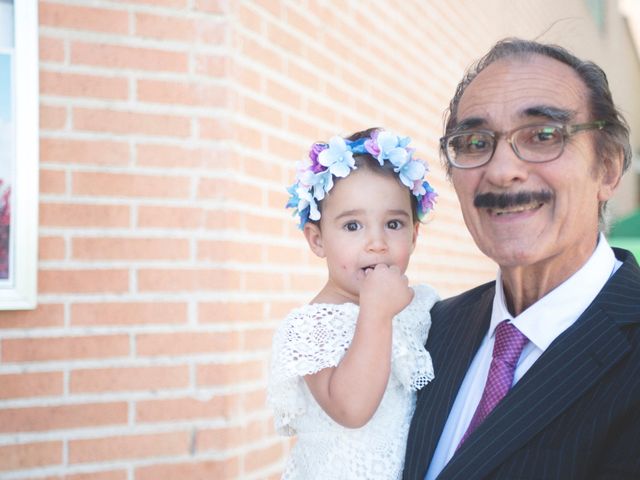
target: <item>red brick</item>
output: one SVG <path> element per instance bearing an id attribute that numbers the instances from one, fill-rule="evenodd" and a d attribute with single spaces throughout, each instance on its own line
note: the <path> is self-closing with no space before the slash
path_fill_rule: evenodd
<path id="1" fill-rule="evenodd" d="M 267 79 L 266 84 L 266 91 L 267 97 L 275 101 L 291 107 L 297 110 L 302 108 L 302 96 L 292 91 L 291 87 L 283 84 L 275 80 Z"/>
<path id="2" fill-rule="evenodd" d="M 75 370 L 70 373 L 70 393 L 90 393 L 124 391 L 153 391 L 165 389 L 174 389 L 188 386 L 189 380 L 189 370 L 187 366 L 159 366 L 155 367 L 144 367 L 89 369 Z"/>
<path id="3" fill-rule="evenodd" d="M 186 229 L 196 229 L 204 226 L 204 209 L 188 207 L 173 207 L 151 206 L 140 206 L 138 210 L 138 226 L 142 228 L 168 228 L 181 230 Z"/>
<path id="4" fill-rule="evenodd" d="M 215 14 L 222 14 L 228 12 L 228 2 L 224 0 L 195 0 L 195 9 L 197 10 Z"/>
<path id="5" fill-rule="evenodd" d="M 190 193 L 190 179 L 184 176 L 148 175 L 140 175 L 121 173 L 106 173 L 78 172 L 73 175 L 73 193 L 79 195 L 87 195 L 119 197 L 151 197 L 164 198 L 187 198 Z"/>
<path id="6" fill-rule="evenodd" d="M 75 64 L 99 66 L 114 69 L 127 69 L 166 72 L 188 72 L 188 53 L 180 52 L 173 52 L 163 49 L 140 48 L 76 41 L 71 44 L 71 62 Z"/>
<path id="7" fill-rule="evenodd" d="M 64 325 L 64 306 L 60 304 L 46 304 L 40 303 L 37 308 L 32 310 L 12 311 L 0 311 L 0 329 L 19 328 L 21 329 L 55 327 L 59 327 Z"/>
<path id="8" fill-rule="evenodd" d="M 155 166 L 169 168 L 190 168 L 202 166 L 202 160 L 206 153 L 200 150 L 191 148 L 170 145 L 152 144 L 137 145 L 137 165 L 146 166 Z"/>
<path id="9" fill-rule="evenodd" d="M 189 119 L 185 117 L 159 114 L 141 113 L 126 111 L 116 111 L 105 109 L 78 108 L 73 108 L 73 122 L 75 130 L 120 134 L 126 135 L 137 134 L 142 134 L 171 137 L 186 137 L 190 135 L 191 129 L 191 124 Z"/>
<path id="10" fill-rule="evenodd" d="M 18 398 L 37 397 L 59 395 L 63 394 L 63 374 L 60 372 L 37 372 L 33 373 L 25 373 L 0 375 L 0 398 L 4 399 L 13 398 Z"/>
<path id="11" fill-rule="evenodd" d="M 218 85 L 209 85 L 201 82 L 197 83 L 189 83 L 173 81 L 153 80 L 138 80 L 136 89 L 138 99 L 143 102 L 184 105 L 191 106 L 215 107 L 224 108 L 228 102 L 229 94 L 226 87 Z"/>
<path id="12" fill-rule="evenodd" d="M 128 15 L 127 11 L 73 6 L 50 2 L 40 2 L 38 11 L 39 21 L 41 25 L 107 33 L 124 34 L 128 33 Z"/>
<path id="13" fill-rule="evenodd" d="M 266 261 L 269 263 L 284 265 L 299 265 L 305 261 L 307 251 L 303 248 L 275 245 L 266 245 Z"/>
<path id="14" fill-rule="evenodd" d="M 251 60 L 259 63 L 271 70 L 286 74 L 285 65 L 289 65 L 291 62 L 285 62 L 282 54 L 281 54 L 274 49 L 264 44 L 264 41 L 260 41 L 244 35 L 239 35 L 239 41 L 241 46 L 240 50 L 240 54 Z M 319 86 L 317 79 L 314 78 L 309 86 L 311 88 Z"/>
<path id="15" fill-rule="evenodd" d="M 128 206 L 119 205 L 97 204 L 44 203 L 40 204 L 40 224 L 44 226 L 67 227 L 79 227 L 90 228 L 94 227 L 107 228 L 125 228 L 129 226 L 130 222 L 130 210 Z"/>
<path id="16" fill-rule="evenodd" d="M 281 209 L 283 205 L 285 205 L 289 198 L 289 196 L 284 189 L 276 189 L 274 190 L 266 190 L 267 197 L 266 206 L 277 210 Z"/>
<path id="17" fill-rule="evenodd" d="M 132 302 L 128 303 L 110 303 L 76 303 L 71 306 L 71 325 L 77 326 L 118 325 L 143 325 L 182 324 L 186 323 L 188 314 L 187 305 L 182 303 L 155 302 L 149 303 Z"/>
<path id="18" fill-rule="evenodd" d="M 257 390 L 251 391 L 246 392 L 243 397 L 242 407 L 244 411 L 249 414 L 255 412 L 264 412 L 266 403 L 266 392 L 263 387 Z M 267 425 L 271 426 L 269 421 L 269 424 L 264 424 L 264 428 L 260 430 L 263 434 L 270 429 L 266 428 Z"/>
<path id="19" fill-rule="evenodd" d="M 170 432 L 168 433 L 156 433 L 148 435 L 136 435 L 73 440 L 69 441 L 69 463 L 73 464 L 95 462 L 105 462 L 117 460 L 138 459 L 177 455 L 186 455 L 189 451 L 190 436 L 188 432 Z"/>
<path id="20" fill-rule="evenodd" d="M 286 286 L 285 281 L 285 274 L 259 271 L 255 271 L 245 275 L 245 279 L 244 288 L 249 291 L 284 291 Z"/>
<path id="21" fill-rule="evenodd" d="M 247 473 L 258 470 L 266 465 L 274 464 L 283 457 L 284 451 L 282 444 L 277 443 L 266 447 L 249 450 L 246 455 L 245 460 L 245 469 Z"/>
<path id="22" fill-rule="evenodd" d="M 215 461 L 207 460 L 193 461 L 188 463 L 168 464 L 160 464 L 135 468 L 135 476 L 136 480 L 173 480 L 178 479 L 201 480 L 228 480 L 237 479 L 240 471 L 239 458 L 230 458 L 228 459 Z"/>
<path id="23" fill-rule="evenodd" d="M 215 178 L 207 178 L 201 177 L 198 186 L 197 198 L 224 199 L 232 199 L 246 202 L 251 200 L 254 207 L 260 206 L 255 203 L 260 196 L 260 189 L 256 186 L 225 179 Z"/>
<path id="24" fill-rule="evenodd" d="M 267 38 L 269 42 L 278 47 L 286 50 L 288 56 L 293 57 L 303 57 L 305 50 L 304 44 L 298 36 L 293 34 L 279 24 L 271 21 L 267 26 Z"/>
<path id="25" fill-rule="evenodd" d="M 140 400 L 136 402 L 136 418 L 138 422 L 146 423 L 151 422 L 163 422 L 180 420 L 205 419 L 228 418 L 231 416 L 238 415 L 241 401 L 239 395 L 227 395 L 217 394 L 208 399 L 180 398 L 153 400 Z"/>
<path id="26" fill-rule="evenodd" d="M 129 355 L 129 335 L 97 335 L 95 336 L 61 337 L 50 337 L 7 339 L 2 340 L 2 361 L 9 362 L 23 362 L 90 359 L 112 358 L 123 357 Z"/>
<path id="27" fill-rule="evenodd" d="M 306 35 L 308 35 L 320 28 L 322 24 L 318 22 L 315 16 L 309 15 L 307 10 L 296 4 L 292 4 L 292 6 L 285 6 L 285 11 L 288 22 L 288 26 Z"/>
<path id="28" fill-rule="evenodd" d="M 243 27 L 243 28 L 261 35 L 264 34 L 265 22 L 264 15 L 256 11 L 257 4 L 254 2 L 249 3 L 242 3 L 238 5 L 236 15 L 239 22 Z"/>
<path id="29" fill-rule="evenodd" d="M 273 333 L 272 329 L 255 329 L 253 330 L 243 332 L 243 351 L 253 351 L 251 352 L 268 350 L 271 348 L 273 337 Z"/>
<path id="30" fill-rule="evenodd" d="M 231 331 L 211 332 L 213 333 L 197 331 L 199 332 L 182 332 L 149 334 L 141 333 L 136 336 L 136 351 L 138 356 L 176 356 L 217 352 L 230 352 L 238 349 L 240 345 L 240 333 Z"/>
<path id="31" fill-rule="evenodd" d="M 263 246 L 259 244 L 255 244 L 233 241 L 202 240 L 197 242 L 197 259 L 202 261 L 225 262 L 260 263 L 263 258 Z"/>
<path id="32" fill-rule="evenodd" d="M 198 42 L 214 48 L 219 46 L 222 47 L 228 44 L 228 37 L 230 30 L 228 21 L 220 21 L 220 18 L 205 17 L 200 19 L 197 24 Z"/>
<path id="33" fill-rule="evenodd" d="M 197 25 L 196 21 L 189 19 L 179 18 L 174 15 L 170 16 L 158 15 L 143 13 L 137 13 L 135 16 L 135 31 L 136 35 L 144 37 L 149 37 L 162 40 L 173 40 L 194 43 L 197 37 Z"/>
<path id="34" fill-rule="evenodd" d="M 67 474 L 59 480 L 126 480 L 129 478 L 126 470 L 115 470 L 113 471 L 106 471 L 94 472 L 83 474 L 84 473 L 76 474 Z M 38 478 L 37 480 L 48 480 L 46 479 Z"/>
<path id="35" fill-rule="evenodd" d="M 263 154 L 258 153 L 253 155 L 246 155 L 241 158 L 242 172 L 243 176 L 247 178 L 257 178 L 264 181 L 272 182 L 279 185 L 285 185 L 288 181 L 288 171 L 282 166 L 268 159 L 265 159 Z"/>
<path id="36" fill-rule="evenodd" d="M 105 269 L 93 270 L 95 269 L 79 270 L 46 270 L 40 269 L 38 273 L 38 289 L 41 294 L 62 293 L 123 293 L 129 291 L 129 274 L 127 270 L 119 269 L 113 270 Z"/>
<path id="37" fill-rule="evenodd" d="M 228 120 L 224 118 L 207 117 L 198 119 L 199 134 L 199 138 L 209 140 L 224 140 L 233 138 L 233 132 Z"/>
<path id="38" fill-rule="evenodd" d="M 124 78 L 56 72 L 40 71 L 40 93 L 43 95 L 51 95 L 73 97 L 84 97 L 104 99 L 114 99 L 124 100 L 128 98 L 128 80 Z"/>
<path id="39" fill-rule="evenodd" d="M 52 260 L 64 260 L 66 253 L 65 239 L 63 237 L 45 236 L 40 236 L 38 242 L 38 258 L 43 261 Z"/>
<path id="40" fill-rule="evenodd" d="M 206 212 L 205 221 L 205 228 L 212 230 L 224 230 L 222 229 L 238 230 L 242 228 L 242 219 L 238 213 L 228 210 L 210 210 Z"/>
<path id="41" fill-rule="evenodd" d="M 217 364 L 199 365 L 196 370 L 197 386 L 223 386 L 247 382 L 257 382 L 265 379 L 264 362 L 260 361 L 248 361 L 244 362 Z"/>
<path id="42" fill-rule="evenodd" d="M 255 67 L 250 65 L 245 65 L 233 64 L 233 71 L 235 82 L 239 85 L 244 87 L 249 90 L 257 93 L 261 93 L 263 89 L 262 85 L 266 82 L 264 73 L 260 71 L 259 67 Z"/>
<path id="43" fill-rule="evenodd" d="M 284 318 L 289 312 L 295 308 L 300 306 L 298 302 L 288 301 L 283 301 L 279 302 L 275 301 L 271 301 L 268 305 L 268 312 L 267 319 L 272 320 L 279 320 Z"/>
<path id="44" fill-rule="evenodd" d="M 242 101 L 244 114 L 256 121 L 260 121 L 267 124 L 272 127 L 277 128 L 284 128 L 284 115 L 280 110 L 280 109 L 259 100 L 247 97 L 243 97 Z"/>
<path id="45" fill-rule="evenodd" d="M 149 5 L 162 7 L 166 7 L 178 9 L 182 10 L 189 4 L 190 0 L 126 0 L 126 3 L 131 4 Z"/>
<path id="46" fill-rule="evenodd" d="M 165 292 L 182 292 L 207 291 L 211 292 L 221 290 L 228 290 L 241 288 L 241 278 L 239 272 L 232 272 L 224 270 L 210 269 L 140 269 L 138 272 L 138 289 L 142 292 L 146 291 Z"/>
<path id="47" fill-rule="evenodd" d="M 39 183 L 40 193 L 59 194 L 65 193 L 67 188 L 66 173 L 62 171 L 50 170 L 42 168 L 40 170 L 40 185 Z"/>
<path id="48" fill-rule="evenodd" d="M 17 470 L 57 465 L 61 465 L 63 460 L 62 455 L 63 446 L 62 442 L 54 441 L 49 442 L 42 442 L 23 444 L 6 445 L 0 446 L 0 471 Z"/>
<path id="49" fill-rule="evenodd" d="M 49 106 L 45 105 L 40 105 L 39 114 L 39 124 L 41 129 L 50 130 L 60 130 L 65 127 L 67 119 L 67 109 L 64 107 Z"/>
<path id="50" fill-rule="evenodd" d="M 80 260 L 186 260 L 190 257 L 190 245 L 188 239 L 146 238 L 72 238 L 72 258 Z"/>
<path id="51" fill-rule="evenodd" d="M 265 305 L 263 302 L 249 301 L 237 302 L 214 302 L 200 303 L 198 306 L 198 323 L 204 324 L 228 322 L 228 323 L 243 322 L 259 322 L 265 319 Z"/>
<path id="52" fill-rule="evenodd" d="M 214 78 L 222 78 L 230 72 L 230 60 L 228 57 L 221 54 L 215 55 L 203 55 L 196 55 L 196 73 Z"/>
<path id="53" fill-rule="evenodd" d="M 250 214 L 244 215 L 245 225 L 244 230 L 251 233 L 271 235 L 272 236 L 281 237 L 286 234 L 286 226 L 290 226 L 295 229 L 297 224 L 295 218 L 291 217 L 286 219 L 286 223 L 283 229 L 282 222 L 275 221 L 273 218 Z M 296 229 L 295 232 L 300 241 L 304 242 L 301 232 Z M 286 200 L 279 204 L 279 209 L 283 209 Z M 267 245 L 267 251 L 269 248 Z"/>
<path id="54" fill-rule="evenodd" d="M 14 408 L 5 408 L 0 411 L 0 432 L 23 432 L 46 431 L 76 428 L 85 428 L 110 425 L 126 425 L 128 418 L 128 406 L 126 402 L 117 402 L 113 403 L 90 403 L 40 407 Z"/>
<path id="55" fill-rule="evenodd" d="M 95 165 L 104 166 L 126 166 L 129 162 L 129 147 L 126 142 L 122 142 L 107 140 L 80 140 L 61 138 L 41 138 L 40 143 L 40 161 L 67 164 Z"/>
<path id="56" fill-rule="evenodd" d="M 247 436 L 246 428 L 236 427 L 220 427 L 220 428 L 200 430 L 196 431 L 195 444 L 196 452 L 216 451 L 218 452 L 237 448 L 241 446 L 246 442 L 256 440 Z"/>
<path id="57" fill-rule="evenodd" d="M 45 62 L 60 62 L 64 61 L 65 53 L 64 40 L 50 37 L 45 37 L 41 35 L 39 41 L 39 60 Z"/>
<path id="58" fill-rule="evenodd" d="M 326 280 L 325 275 L 319 274 L 312 274 L 296 273 L 290 275 L 289 283 L 293 286 L 293 290 L 300 292 L 319 291 L 322 287 Z"/>

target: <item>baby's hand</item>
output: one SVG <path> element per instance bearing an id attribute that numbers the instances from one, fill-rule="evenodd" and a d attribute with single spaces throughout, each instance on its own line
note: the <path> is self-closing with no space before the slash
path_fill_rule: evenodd
<path id="1" fill-rule="evenodd" d="M 369 269 L 365 271 L 359 298 L 361 311 L 364 309 L 366 313 L 370 313 L 381 317 L 391 318 L 404 309 L 411 301 L 413 297 L 413 291 L 408 285 L 408 280 L 407 276 L 403 274 L 397 266 L 388 266 L 384 264 L 377 264 L 374 269 Z"/>

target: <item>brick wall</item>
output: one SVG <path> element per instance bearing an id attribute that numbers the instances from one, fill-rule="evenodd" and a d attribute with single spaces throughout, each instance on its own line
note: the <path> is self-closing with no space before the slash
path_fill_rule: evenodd
<path id="1" fill-rule="evenodd" d="M 58 0 L 40 1 L 40 230 L 37 310 L 0 313 L 0 479 L 126 480 L 277 478 L 290 443 L 275 436 L 264 393 L 272 330 L 290 308 L 309 300 L 324 281 L 324 265 L 312 256 L 284 205 L 296 164 L 313 140 L 379 125 L 412 137 L 420 155 L 431 163 L 433 183 L 440 193 L 436 214 L 424 226 L 409 274 L 413 282 L 429 282 L 447 296 L 493 277 L 495 267 L 478 253 L 462 222 L 456 200 L 439 165 L 437 150 L 443 111 L 464 68 L 498 38 L 510 33 L 534 38 L 558 17 L 574 17 L 568 29 L 552 30 L 551 40 L 567 43 L 601 42 L 582 1 L 508 2 L 494 1 L 386 1 Z"/>

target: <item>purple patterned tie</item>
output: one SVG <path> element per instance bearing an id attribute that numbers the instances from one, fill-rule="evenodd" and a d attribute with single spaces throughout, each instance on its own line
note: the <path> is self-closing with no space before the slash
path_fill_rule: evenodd
<path id="1" fill-rule="evenodd" d="M 458 446 L 459 447 L 476 428 L 483 421 L 506 394 L 512 386 L 515 368 L 521 353 L 528 340 L 515 326 L 505 320 L 496 327 L 493 357 L 484 389 L 481 399 L 470 423 Z"/>

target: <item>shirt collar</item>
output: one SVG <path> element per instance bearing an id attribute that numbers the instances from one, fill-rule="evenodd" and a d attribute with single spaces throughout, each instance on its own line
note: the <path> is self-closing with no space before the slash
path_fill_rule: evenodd
<path id="1" fill-rule="evenodd" d="M 583 266 L 570 277 L 515 318 L 509 312 L 506 305 L 500 269 L 497 274 L 496 289 L 493 304 L 491 323 L 489 332 L 492 337 L 498 323 L 505 319 L 509 320 L 537 347 L 543 351 L 550 345 L 552 341 L 577 320 L 603 287 L 619 264 L 603 234 L 600 234 L 598 243 L 592 255 Z"/>

